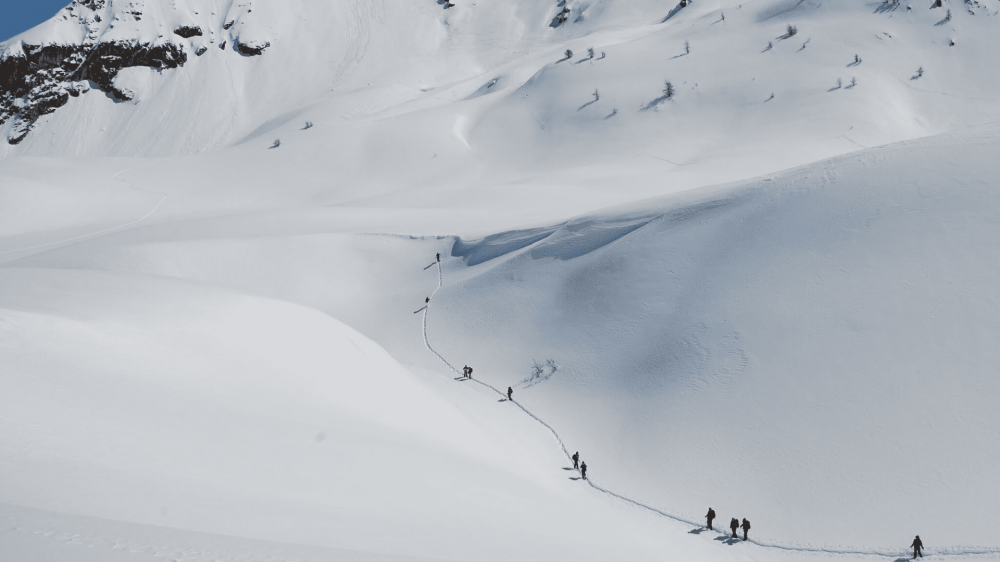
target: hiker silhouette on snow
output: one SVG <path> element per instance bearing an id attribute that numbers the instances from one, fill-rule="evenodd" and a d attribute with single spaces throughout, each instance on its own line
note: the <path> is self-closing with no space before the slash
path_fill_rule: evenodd
<path id="1" fill-rule="evenodd" d="M 708 530 L 713 530 L 712 522 L 713 520 L 716 516 L 716 514 L 712 508 L 710 507 L 706 516 L 707 520 L 707 526 Z"/>
<path id="2" fill-rule="evenodd" d="M 512 400 L 512 387 L 508 387 L 507 392 L 508 400 Z"/>
<path id="3" fill-rule="evenodd" d="M 913 558 L 915 559 L 918 555 L 922 558 L 922 551 L 921 553 L 922 546 L 922 542 L 918 534 L 914 540 L 911 544 L 914 550 Z"/>
<path id="4" fill-rule="evenodd" d="M 573 464 L 573 468 L 575 469 L 579 469 L 579 454 L 580 453 L 576 452 L 572 455 Z"/>
<path id="5" fill-rule="evenodd" d="M 750 523 L 746 518 L 743 518 L 742 523 L 743 535 L 744 533 L 743 539 L 744 541 L 748 540 L 747 535 L 748 532 L 750 528 L 751 528 Z"/>
<path id="6" fill-rule="evenodd" d="M 739 522 L 736 518 L 732 518 L 731 520 L 730 527 L 732 531 L 732 538 L 736 539 L 737 538 L 737 529 L 739 526 Z"/>
<path id="7" fill-rule="evenodd" d="M 441 260 L 441 255 L 442 254 L 438 253 L 436 255 L 436 261 L 439 263 Z"/>
<path id="8" fill-rule="evenodd" d="M 581 471 L 582 479 L 586 479 L 587 466 L 585 462 L 583 462 L 580 467 Z"/>

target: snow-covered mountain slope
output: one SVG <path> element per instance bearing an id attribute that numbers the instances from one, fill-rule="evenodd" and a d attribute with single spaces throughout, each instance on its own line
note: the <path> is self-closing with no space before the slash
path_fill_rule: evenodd
<path id="1" fill-rule="evenodd" d="M 544 412 L 568 442 L 579 443 L 602 480 L 616 489 L 695 519 L 708 505 L 750 515 L 761 541 L 888 548 L 917 533 L 931 533 L 940 544 L 1000 546 L 980 531 L 1000 497 L 992 469 L 998 462 L 1000 384 L 995 373 L 1000 360 L 994 342 L 1000 330 L 997 248 L 1000 243 L 997 127 L 981 133 L 868 151 L 682 200 L 668 200 L 580 218 L 538 235 L 543 239 L 520 251 L 519 232 L 455 249 L 467 265 L 501 254 L 472 268 L 455 267 L 429 325 L 440 353 L 484 366 L 483 377 L 499 386 L 516 385 L 525 404 Z M 554 361 L 533 379 L 532 362 Z"/>
<path id="2" fill-rule="evenodd" d="M 0 435 L 1 503 L 208 533 L 393 555 L 451 559 L 546 560 L 569 552 L 573 558 L 603 560 L 621 553 L 649 561 L 659 546 L 656 520 L 627 510 L 569 481 L 551 437 L 514 409 L 498 407 L 495 397 L 435 376 L 418 376 L 398 365 L 373 342 L 318 311 L 183 281 L 136 275 L 7 268 L 0 272 L 0 313 L 4 430 Z M 247 552 L 247 544 L 222 540 L 224 548 Z M 693 557 L 706 546 L 692 541 L 686 548 Z M 8 544 L 16 533 L 3 532 L 0 544 Z M 490 551 L 470 556 L 489 543 Z M 19 517 L 17 508 L 0 509 Z"/>
<path id="3" fill-rule="evenodd" d="M 321 32 L 288 33 L 259 57 L 244 57 L 214 49 L 177 69 L 153 73 L 163 84 L 137 105 L 120 104 L 94 91 L 40 120 L 38 128 L 17 146 L 0 144 L 0 189 L 18 189 L 18 155 L 92 155 L 76 162 L 92 172 L 75 174 L 77 183 L 99 180 L 118 188 L 113 207 L 121 210 L 120 200 L 141 201 L 128 215 L 141 218 L 167 195 L 152 220 L 312 207 L 463 209 L 387 230 L 398 233 L 487 235 L 502 230 L 550 224 L 601 207 L 770 173 L 859 149 L 997 121 L 998 21 L 989 10 L 948 8 L 881 11 L 878 5 L 802 2 L 705 3 L 692 3 L 663 24 L 658 3 L 609 2 L 591 16 L 553 29 L 542 4 L 478 2 L 445 10 L 435 3 L 388 4 L 376 14 L 350 12 L 359 6 L 380 7 L 383 3 L 324 3 L 294 12 L 365 30 L 367 41 L 343 39 L 346 44 L 368 48 L 336 78 L 318 60 L 343 61 L 336 40 L 312 46 Z M 22 235 L 37 233 L 39 244 L 64 239 L 62 229 L 92 220 L 91 231 L 131 221 L 87 210 L 60 224 L 37 220 Z M 160 155 L 203 151 L 182 160 L 104 160 L 97 155 Z M 642 112 L 660 96 L 664 79 L 671 80 L 677 95 Z M 316 57 L 305 72 L 296 59 L 304 52 Z M 533 202 L 510 212 L 509 197 Z M 45 25 L 14 41 L 36 41 Z M 781 41 L 789 24 L 797 26 L 797 35 Z M 580 60 L 590 45 L 596 60 Z M 568 47 L 575 58 L 558 63 Z M 953 18 L 938 25 L 947 9 Z"/>
<path id="4" fill-rule="evenodd" d="M 429 341 L 449 362 L 476 365 L 476 376 L 502 388 L 512 385 L 517 399 L 552 425 L 572 450 L 580 450 L 601 485 L 692 522 L 707 508 L 751 519 L 760 544 L 805 545 L 818 549 L 890 553 L 916 531 L 934 537 L 937 552 L 996 551 L 999 546 L 968 521 L 987 521 L 1000 492 L 991 479 L 999 427 L 994 405 L 1000 394 L 992 371 L 999 359 L 991 343 L 1000 327 L 993 250 L 998 243 L 995 155 L 1000 131 L 994 128 L 872 150 L 746 183 L 608 210 L 545 229 L 499 234 L 480 241 L 307 233 L 309 214 L 194 221 L 181 228 L 152 226 L 55 250 L 16 262 L 19 267 L 94 269 L 183 277 L 310 305 L 355 325 L 406 362 L 440 370 L 439 360 L 425 348 L 417 309 L 433 289 L 436 275 L 422 268 L 436 250 L 445 254 L 444 288 L 435 295 L 427 325 Z"/>
<path id="5" fill-rule="evenodd" d="M 881 9 L 879 4 L 708 0 L 690 4 L 664 22 L 672 7 L 651 0 L 564 4 L 577 15 L 559 27 L 551 27 L 552 17 L 563 9 L 555 3 L 478 1 L 445 9 L 433 1 L 311 2 L 155 1 L 74 4 L 53 20 L 2 44 L 6 65 L 42 58 L 60 66 L 67 79 L 48 72 L 14 89 L 5 66 L 8 115 L 29 85 L 42 89 L 25 97 L 47 99 L 52 88 L 92 87 L 79 97 L 58 94 L 67 104 L 41 119 L 16 147 L 0 143 L 3 154 L 156 156 L 199 152 L 251 141 L 256 151 L 270 146 L 275 137 L 304 137 L 287 151 L 321 156 L 338 175 L 357 181 L 357 172 L 383 162 L 368 147 L 393 145 L 393 167 L 379 180 L 397 185 L 426 179 L 418 168 L 435 155 L 444 159 L 452 182 L 524 182 L 526 170 L 539 169 L 534 181 L 591 180 L 606 160 L 628 156 L 646 187 L 668 174 L 681 184 L 705 162 L 725 156 L 735 161 L 727 167 L 763 173 L 873 145 L 914 138 L 997 119 L 997 6 L 949 3 L 940 9 Z M 123 44 L 170 50 L 170 57 L 136 55 L 120 73 L 96 51 L 71 64 L 37 54 L 46 49 L 94 49 Z M 231 48 L 241 42 L 271 44 L 260 56 L 243 56 Z M 10 117 L 3 132 L 20 136 L 25 118 Z M 307 119 L 318 125 L 308 136 L 296 132 Z M 677 95 L 658 102 L 667 79 Z M 203 34 L 184 38 L 177 31 L 199 29 Z M 135 94 L 124 104 L 115 89 Z M 447 134 L 425 136 L 428 125 Z M 575 56 L 559 63 L 568 48 Z M 790 24 L 798 33 L 786 38 Z"/>
<path id="6" fill-rule="evenodd" d="M 696 0 L 683 6 L 650 1 L 515 1 L 87 1 L 2 44 L 0 122 L 0 476 L 0 550 L 33 560 L 260 559 L 405 560 L 715 560 L 894 559 L 919 532 L 932 552 L 958 560 L 997 558 L 1000 545 L 982 531 L 1000 494 L 992 478 L 999 425 L 995 376 L 997 201 L 997 0 L 943 1 L 941 7 L 857 2 Z M 752 519 L 751 543 L 725 542 L 691 527 L 711 504 L 721 516 Z M 560 443 L 583 454 L 596 485 L 677 517 L 673 520 L 574 480 Z M 443 359 L 502 390 L 513 385 L 515 405 L 475 382 L 460 383 Z M 424 269 L 440 251 L 443 269 Z"/>

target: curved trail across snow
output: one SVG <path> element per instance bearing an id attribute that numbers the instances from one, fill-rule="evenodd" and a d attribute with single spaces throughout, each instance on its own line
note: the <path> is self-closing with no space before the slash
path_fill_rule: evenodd
<path id="1" fill-rule="evenodd" d="M 162 196 L 156 204 L 151 210 L 141 217 L 137 219 L 127 223 L 93 232 L 55 241 L 12 250 L 0 251 L 0 255 L 4 255 L 21 252 L 63 244 L 99 235 L 129 227 L 142 222 L 154 214 L 168 197 L 165 193 L 136 188 L 132 183 L 127 181 L 118 179 L 118 175 L 135 168 L 130 168 L 120 171 L 114 174 L 111 179 L 114 181 L 121 181 L 128 184 L 130 189 L 146 193 L 152 193 Z"/>
<path id="2" fill-rule="evenodd" d="M 787 545 L 750 539 L 745 541 L 760 547 L 788 551 L 824 554 L 862 555 L 885 557 L 909 557 L 908 551 L 868 550 L 850 547 L 840 548 L 827 548 Z M 700 527 L 704 526 L 700 521 L 696 522 L 679 515 L 666 512 L 614 492 L 595 483 L 589 478 L 583 481 L 594 489 L 613 497 L 661 516 L 680 522 Z M 427 324 L 427 317 L 436 294 L 443 286 L 443 275 L 440 261 L 433 264 L 437 266 L 438 284 L 430 296 L 430 300 L 423 309 L 422 328 L 425 345 L 439 360 L 455 373 L 461 375 L 461 372 L 431 346 L 428 335 Z M 946 547 L 933 550 L 924 549 L 925 555 L 950 556 L 1000 554 L 1000 549 L 965 547 Z M 510 400 L 523 412 L 549 430 L 567 459 L 572 460 L 562 439 L 554 428 L 516 401 Z M 506 393 L 482 381 L 472 378 L 470 380 L 495 392 L 506 399 Z M 718 535 L 727 535 L 725 531 L 715 530 Z"/>

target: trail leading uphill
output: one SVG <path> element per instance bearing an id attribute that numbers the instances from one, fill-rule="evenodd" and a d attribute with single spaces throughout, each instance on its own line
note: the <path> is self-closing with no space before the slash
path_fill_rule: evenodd
<path id="1" fill-rule="evenodd" d="M 893 545 L 933 529 L 937 544 L 968 545 L 953 552 L 996 552 L 968 520 L 988 520 L 1000 491 L 988 475 L 999 458 L 990 443 L 1000 436 L 994 405 L 1000 394 L 993 370 L 1000 361 L 989 338 L 1000 330 L 993 250 L 1000 240 L 993 161 L 997 127 L 880 149 L 736 185 L 595 213 L 552 228 L 456 241 L 451 268 L 457 280 L 438 292 L 433 328 L 437 353 L 488 367 L 479 378 L 496 387 L 520 386 L 517 402 L 544 416 L 566 442 L 585 452 L 606 487 L 650 505 L 667 505 L 691 522 L 708 506 L 752 516 L 760 543 L 835 551 L 892 552 Z M 538 382 L 526 379 L 532 360 L 553 361 L 556 373 Z"/>
<path id="2" fill-rule="evenodd" d="M 754 539 L 744 539 L 744 541 L 768 549 L 775 549 L 786 552 L 843 555 L 863 555 L 890 558 L 900 556 L 901 551 L 894 549 L 866 549 L 842 546 L 835 548 L 814 547 L 779 543 Z M 655 514 L 679 522 L 699 527 L 701 523 L 621 495 L 594 482 L 592 475 L 579 480 L 592 488 L 607 495 Z M 987 555 L 992 556 L 1000 555 L 1000 548 L 992 548 L 961 546 L 941 546 L 927 552 L 934 555 L 949 558 Z M 511 403 L 548 430 L 558 445 L 567 461 L 572 461 L 572 457 L 558 432 L 551 426 L 518 402 L 508 400 L 504 403 Z M 444 358 L 430 343 L 427 332 L 427 316 L 430 310 L 430 302 L 423 308 L 423 338 L 428 350 L 432 353 L 454 373 L 463 374 Z M 469 380 L 489 389 L 501 397 L 506 396 L 503 392 L 489 384 L 475 378 L 467 379 L 463 377 L 463 381 Z M 431 303 L 436 293 L 444 286 L 440 260 L 436 262 L 438 277 L 438 284 L 430 298 Z M 730 536 L 723 530 L 716 530 L 714 534 L 721 538 Z"/>

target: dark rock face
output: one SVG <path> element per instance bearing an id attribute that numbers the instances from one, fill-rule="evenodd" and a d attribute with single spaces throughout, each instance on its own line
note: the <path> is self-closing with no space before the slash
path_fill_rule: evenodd
<path id="1" fill-rule="evenodd" d="M 150 2 L 101 0 L 73 0 L 54 19 L 60 37 L 80 37 L 67 43 L 54 37 L 35 39 L 37 45 L 4 42 L 4 51 L 12 54 L 0 56 L 0 124 L 8 130 L 7 141 L 14 144 L 21 142 L 42 118 L 92 89 L 101 91 L 116 102 L 135 100 L 137 95 L 120 81 L 118 88 L 114 84 L 120 70 L 131 67 L 148 67 L 159 71 L 185 66 L 190 53 L 201 58 L 211 46 L 197 39 L 220 31 L 213 26 L 192 18 L 173 29 L 173 36 L 146 22 L 134 25 L 136 32 L 132 39 L 123 39 L 120 26 L 113 40 L 103 40 L 104 35 L 119 25 L 143 21 L 143 6 Z M 233 51 L 244 57 L 260 56 L 272 45 L 264 36 L 234 38 L 236 27 L 251 11 L 247 2 L 243 15 L 229 15 L 222 28 L 230 31 L 218 46 L 225 52 L 231 44 Z M 439 0 L 450 7 L 450 0 Z"/>
<path id="2" fill-rule="evenodd" d="M 70 97 L 76 97 L 94 87 L 121 100 L 132 99 L 131 93 L 116 90 L 112 84 L 119 71 L 125 68 L 141 66 L 159 69 L 177 68 L 187 62 L 187 56 L 179 46 L 171 44 L 156 45 L 120 42 L 106 42 L 93 45 L 75 45 L 23 46 L 24 55 L 0 59 L 0 125 L 13 118 L 17 119 L 14 129 L 8 137 L 8 143 L 17 144 L 25 138 L 39 118 L 53 112 L 67 103 Z M 104 2 L 102 0 L 90 0 L 80 3 L 86 5 Z"/>
<path id="3" fill-rule="evenodd" d="M 99 10 L 104 8 L 106 4 L 106 0 L 79 0 L 78 4 L 85 6 L 95 11 Z"/>
<path id="4" fill-rule="evenodd" d="M 236 44 L 236 50 L 241 54 L 245 56 L 254 56 L 261 55 L 266 48 L 270 47 L 270 42 L 258 43 L 246 43 L 237 39 Z"/>
<path id="5" fill-rule="evenodd" d="M 175 34 L 184 38 L 190 38 L 196 36 L 203 36 L 203 32 L 201 28 L 197 26 L 178 26 L 174 31 Z"/>
<path id="6" fill-rule="evenodd" d="M 571 12 L 570 8 L 565 5 L 567 3 L 563 0 L 557 5 L 562 8 L 556 15 L 550 23 L 550 27 L 557 28 L 567 21 Z"/>

